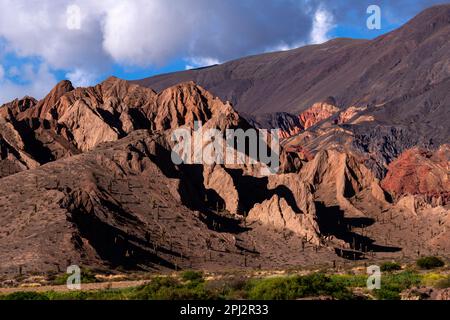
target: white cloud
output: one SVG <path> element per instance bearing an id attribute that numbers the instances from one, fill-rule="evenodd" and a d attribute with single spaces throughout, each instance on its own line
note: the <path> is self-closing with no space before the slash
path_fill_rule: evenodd
<path id="1" fill-rule="evenodd" d="M 76 69 L 71 72 L 66 73 L 65 77 L 72 82 L 72 84 L 76 87 L 86 87 L 94 85 L 96 81 L 96 76 L 93 74 L 84 70 L 80 69 Z"/>
<path id="2" fill-rule="evenodd" d="M 195 57 L 193 58 L 188 58 L 187 61 L 189 64 L 186 65 L 185 69 L 188 70 L 202 67 L 206 67 L 216 65 L 221 63 L 218 59 L 209 57 Z"/>
<path id="3" fill-rule="evenodd" d="M 134 0 L 132 1 L 120 1 L 109 8 L 105 8 L 105 16 L 103 26 L 103 48 L 111 55 L 114 60 L 127 65 L 161 65 L 188 49 L 193 32 L 201 20 L 199 4 L 206 4 L 205 0 L 189 1 L 177 0 L 169 2 L 163 1 Z"/>
<path id="4" fill-rule="evenodd" d="M 46 66 L 48 74 L 53 70 L 62 71 L 77 86 L 93 85 L 102 76 L 110 75 L 115 63 L 126 67 L 161 66 L 173 60 L 182 59 L 191 67 L 205 66 L 250 54 L 260 53 L 271 47 L 276 47 L 283 43 L 281 49 L 290 48 L 308 39 L 312 24 L 313 0 L 245 0 L 194 0 L 104 0 L 100 1 L 82 0 L 0 0 L 0 59 L 6 53 L 11 53 L 19 59 L 26 58 L 36 58 Z M 15 95 L 31 94 L 40 95 L 38 88 L 44 86 L 36 84 L 34 89 L 22 84 L 23 75 L 12 68 L 3 76 L 10 79 L 5 82 Z M 80 12 L 80 19 L 72 19 L 69 13 Z M 80 10 L 67 10 L 69 6 L 78 6 Z M 15 86 L 11 79 L 20 80 L 21 84 Z M 77 28 L 70 28 L 74 21 L 77 21 Z M 36 73 L 34 78 L 38 79 L 44 73 Z M 20 87 L 31 92 L 17 92 Z M 5 85 L 1 90 L 5 96 Z"/>
<path id="5" fill-rule="evenodd" d="M 303 41 L 297 42 L 290 45 L 286 43 L 283 41 L 282 40 L 279 44 L 273 47 L 271 47 L 265 50 L 265 52 L 269 52 L 286 51 L 301 47 L 306 45 L 307 44 Z"/>
<path id="6" fill-rule="evenodd" d="M 266 48 L 276 46 L 281 40 L 290 46 L 308 37 L 308 33 L 311 26 L 311 18 L 307 13 L 311 0 L 248 0 L 244 2 L 240 0 L 170 0 L 104 0 L 100 1 L 80 0 L 62 0 L 58 1 L 42 0 L 0 0 L 0 37 L 7 40 L 7 49 L 21 56 L 37 56 L 45 60 L 51 68 L 67 70 L 72 72 L 76 69 L 88 70 L 98 74 L 108 69 L 113 62 L 133 66 L 160 66 L 172 59 L 195 57 L 215 57 L 222 61 L 248 54 L 262 52 Z M 69 5 L 77 5 L 80 9 L 80 29 L 68 28 L 68 17 L 67 9 Z"/>
<path id="7" fill-rule="evenodd" d="M 2 65 L 0 65 L 0 82 L 3 80 L 5 73 L 4 69 Z"/>
<path id="8" fill-rule="evenodd" d="M 22 57 L 36 56 L 42 58 L 51 67 L 56 69 L 89 68 L 95 71 L 100 71 L 107 67 L 109 63 L 108 55 L 101 49 L 102 35 L 102 30 L 99 10 L 85 0 L 76 1 L 82 9 L 82 28 L 78 30 L 70 30 L 67 26 L 67 7 L 73 1 L 65 0 L 57 2 L 47 0 L 41 1 L 9 0 L 0 0 L 0 36 L 6 40 L 6 49 Z"/>
<path id="9" fill-rule="evenodd" d="M 334 28 L 334 18 L 332 14 L 323 8 L 320 8 L 315 12 L 313 22 L 313 26 L 310 37 L 310 42 L 313 44 L 320 44 L 325 42 L 329 40 L 328 33 L 330 30 Z"/>
<path id="10" fill-rule="evenodd" d="M 17 98 L 21 98 L 25 95 L 31 96 L 39 99 L 43 97 L 56 85 L 57 81 L 54 75 L 50 72 L 49 68 L 46 64 L 42 64 L 37 67 L 30 64 L 20 66 L 18 69 L 21 75 L 21 83 L 16 83 L 5 77 L 0 77 L 0 104 L 8 102 Z M 3 70 L 3 76 L 9 72 L 4 70 L 4 67 L 0 66 L 0 69 Z"/>

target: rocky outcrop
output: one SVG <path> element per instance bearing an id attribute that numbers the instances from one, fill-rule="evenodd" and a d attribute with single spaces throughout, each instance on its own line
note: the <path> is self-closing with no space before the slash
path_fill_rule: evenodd
<path id="1" fill-rule="evenodd" d="M 337 123 L 342 124 L 348 123 L 350 122 L 354 124 L 358 123 L 363 122 L 364 119 L 369 120 L 374 118 L 355 117 L 358 115 L 363 111 L 367 111 L 367 107 L 360 107 L 352 106 L 343 111 L 339 113 L 339 116 L 337 120 Z"/>
<path id="2" fill-rule="evenodd" d="M 388 168 L 388 172 L 382 183 L 383 188 L 392 194 L 396 197 L 400 197 L 408 195 L 418 196 L 430 203 L 437 205 L 444 205 L 450 201 L 450 161 L 450 146 L 444 145 L 434 152 L 416 148 L 405 151 L 400 157 L 391 163 Z"/>
<path id="3" fill-rule="evenodd" d="M 275 129 L 279 129 L 279 139 L 286 139 L 299 133 L 303 131 L 304 129 L 303 125 L 302 125 L 298 116 L 293 114 L 280 112 L 278 113 L 257 115 L 241 114 L 252 126 L 258 129 L 264 129 L 268 130 Z"/>
<path id="4" fill-rule="evenodd" d="M 364 216 L 364 213 L 355 207 L 349 199 L 364 191 L 369 192 L 374 201 L 387 202 L 384 193 L 379 186 L 379 180 L 353 155 L 346 153 L 342 153 L 335 150 L 320 151 L 312 161 L 304 165 L 300 172 L 302 179 L 315 187 L 317 195 L 328 203 L 335 203 L 349 215 L 358 216 Z"/>
<path id="5" fill-rule="evenodd" d="M 300 120 L 306 130 L 307 129 L 326 119 L 327 119 L 334 115 L 338 113 L 340 109 L 336 105 L 336 101 L 331 97 L 326 100 L 326 101 L 314 104 L 312 107 L 300 114 Z"/>
<path id="6" fill-rule="evenodd" d="M 257 221 L 263 224 L 279 230 L 289 230 L 310 242 L 316 245 L 320 245 L 320 229 L 317 222 L 316 211 L 312 188 L 301 180 L 297 174 L 283 174 L 279 175 L 274 175 L 269 177 L 268 190 L 278 190 L 280 191 L 269 199 L 261 203 L 254 206 L 249 213 L 247 220 L 251 222 Z"/>
<path id="7" fill-rule="evenodd" d="M 65 80 L 58 83 L 44 99 L 36 103 L 36 104 L 33 108 L 29 108 L 18 118 L 38 118 L 51 119 L 50 115 L 50 111 L 59 101 L 65 94 L 70 92 L 74 90 L 71 81 Z"/>
<path id="8" fill-rule="evenodd" d="M 39 166 L 41 164 L 32 157 L 27 151 L 28 147 L 19 130 L 14 123 L 9 120 L 10 113 L 6 118 L 0 117 L 0 177 L 7 176 L 24 170 L 33 169 Z"/>
<path id="9" fill-rule="evenodd" d="M 27 96 L 21 99 L 17 99 L 9 103 L 0 106 L 0 117 L 5 118 L 9 116 L 9 114 L 11 114 L 15 116 L 18 114 L 27 110 L 34 107 L 38 102 L 36 99 Z"/>
<path id="10" fill-rule="evenodd" d="M 404 291 L 400 294 L 402 300 L 443 300 L 447 301 L 450 300 L 450 288 L 443 288 L 439 289 L 430 287 L 413 287 L 415 288 L 408 289 Z"/>
<path id="11" fill-rule="evenodd" d="M 38 102 L 31 98 L 16 100 L 0 108 L 0 115 L 15 126 L 20 137 L 29 137 L 26 144 L 29 149 L 36 149 L 36 154 L 30 154 L 41 164 L 78 153 L 91 150 L 101 143 L 115 141 L 138 129 L 147 129 L 155 131 L 163 131 L 185 126 L 193 129 L 196 121 L 208 128 L 222 129 L 241 126 L 249 126 L 233 109 L 230 104 L 223 103 L 203 89 L 191 82 L 177 85 L 158 94 L 151 90 L 113 77 L 94 87 L 74 89 L 70 81 L 62 81 L 42 100 Z"/>
<path id="12" fill-rule="evenodd" d="M 249 213 L 247 219 L 248 222 L 258 222 L 264 225 L 279 231 L 288 230 L 305 239 L 311 244 L 320 245 L 320 238 L 318 234 L 317 226 L 312 222 L 306 214 L 298 214 L 294 212 L 293 208 L 289 205 L 285 199 L 281 198 L 277 195 L 274 195 L 271 199 L 267 200 L 260 204 L 257 204 Z"/>
<path id="13" fill-rule="evenodd" d="M 233 214 L 239 214 L 239 194 L 235 186 L 232 178 L 222 166 L 218 165 L 212 166 L 204 166 L 204 186 L 206 190 L 210 189 L 215 191 L 218 195 L 225 203 L 225 209 L 229 212 Z"/>

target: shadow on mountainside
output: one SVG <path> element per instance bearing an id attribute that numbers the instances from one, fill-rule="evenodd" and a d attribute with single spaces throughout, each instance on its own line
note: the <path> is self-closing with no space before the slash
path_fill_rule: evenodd
<path id="1" fill-rule="evenodd" d="M 269 181 L 267 177 L 258 178 L 256 177 L 244 175 L 243 170 L 241 169 L 225 169 L 231 176 L 239 195 L 239 211 L 242 213 L 248 213 L 255 205 L 271 199 L 274 195 L 278 195 L 281 198 L 285 199 L 289 206 L 298 214 L 302 213 L 296 202 L 294 195 L 290 189 L 285 186 L 279 186 L 274 189 L 269 189 L 268 186 Z"/>
<path id="2" fill-rule="evenodd" d="M 363 228 L 368 227 L 374 224 L 375 220 L 363 217 L 353 218 L 346 218 L 343 211 L 337 206 L 328 207 L 322 202 L 316 202 L 316 207 L 319 227 L 321 232 L 324 236 L 333 236 L 338 239 L 342 240 L 351 245 L 351 250 L 340 249 L 336 248 L 336 253 L 343 258 L 357 260 L 364 259 L 366 253 L 375 252 L 396 252 L 401 251 L 401 248 L 385 246 L 375 244 L 375 240 L 352 231 L 353 228 Z"/>

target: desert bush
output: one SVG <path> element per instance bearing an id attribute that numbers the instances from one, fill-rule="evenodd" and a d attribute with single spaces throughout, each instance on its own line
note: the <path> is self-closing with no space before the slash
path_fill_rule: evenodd
<path id="1" fill-rule="evenodd" d="M 245 299 L 247 296 L 247 284 L 248 280 L 244 277 L 236 276 L 238 277 L 229 277 L 205 282 L 205 289 L 210 292 L 221 298 L 228 299 Z"/>
<path id="2" fill-rule="evenodd" d="M 382 288 L 378 290 L 374 290 L 375 297 L 379 300 L 400 300 L 401 298 L 400 294 L 401 292 L 402 291 L 396 288 Z"/>
<path id="3" fill-rule="evenodd" d="M 367 275 L 363 274 L 358 275 L 348 274 L 341 274 L 337 275 L 330 275 L 331 279 L 347 287 L 353 288 L 357 288 L 366 287 L 367 283 Z"/>
<path id="4" fill-rule="evenodd" d="M 274 278 L 259 280 L 253 283 L 249 289 L 248 296 L 250 300 L 289 300 L 307 297 L 324 296 L 330 296 L 337 299 L 349 299 L 353 297 L 352 293 L 347 288 L 342 282 L 334 280 L 331 278 L 323 274 L 312 274 L 305 276 L 299 276 Z"/>
<path id="5" fill-rule="evenodd" d="M 199 271 L 195 271 L 190 270 L 186 271 L 181 274 L 181 278 L 185 281 L 199 282 L 203 281 L 203 273 Z"/>
<path id="6" fill-rule="evenodd" d="M 428 256 L 430 257 L 423 257 L 417 260 L 417 262 L 416 262 L 419 268 L 423 269 L 427 269 L 427 270 L 441 267 L 445 265 L 445 263 L 438 257 L 432 256 Z"/>
<path id="7" fill-rule="evenodd" d="M 447 276 L 436 273 L 428 273 L 424 275 L 423 275 L 422 279 L 421 284 L 425 286 L 432 287 L 436 286 L 439 282 L 446 279 L 447 277 Z"/>
<path id="8" fill-rule="evenodd" d="M 134 294 L 131 295 L 131 299 L 138 300 L 205 300 L 219 298 L 207 290 L 206 290 L 203 282 L 196 281 L 186 284 L 181 283 L 175 279 L 166 277 L 167 278 L 155 278 L 148 284 L 136 289 Z"/>
<path id="9" fill-rule="evenodd" d="M 401 265 L 399 263 L 393 262 L 386 262 L 382 264 L 380 269 L 381 269 L 382 272 L 389 272 L 398 271 L 402 269 Z"/>
<path id="10" fill-rule="evenodd" d="M 403 272 L 392 274 L 388 274 L 383 276 L 381 282 L 382 288 L 373 291 L 376 298 L 382 300 L 396 300 L 400 299 L 400 293 L 404 290 L 408 289 L 412 287 L 420 285 L 422 278 L 418 273 L 410 271 L 403 271 Z"/>

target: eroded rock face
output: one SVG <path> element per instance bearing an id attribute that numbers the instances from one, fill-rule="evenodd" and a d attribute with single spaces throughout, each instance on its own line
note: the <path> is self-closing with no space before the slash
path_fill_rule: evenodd
<path id="1" fill-rule="evenodd" d="M 300 176 L 307 182 L 315 187 L 317 193 L 321 195 L 328 202 L 337 204 L 350 215 L 359 216 L 365 216 L 362 212 L 353 206 L 349 199 L 364 190 L 370 192 L 374 199 L 382 202 L 386 201 L 383 192 L 378 184 L 379 182 L 369 170 L 352 155 L 334 150 L 320 151 L 313 160 L 305 165 L 300 172 Z"/>
<path id="2" fill-rule="evenodd" d="M 275 129 L 279 129 L 279 139 L 286 139 L 299 133 L 303 131 L 304 129 L 303 125 L 302 125 L 298 116 L 293 114 L 280 112 L 280 113 L 267 114 L 257 115 L 241 114 L 252 126 L 258 129 L 264 129 L 268 130 Z"/>
<path id="3" fill-rule="evenodd" d="M 364 111 L 368 109 L 365 107 L 359 107 L 353 106 L 348 108 L 339 114 L 339 117 L 337 121 L 338 123 L 342 124 L 350 122 L 352 120 L 353 125 L 363 121 L 363 119 L 364 119 L 368 120 L 369 118 L 365 118 L 360 117 L 358 118 L 354 118 L 362 111 Z M 371 119 L 373 119 L 374 118 L 370 118 Z"/>
<path id="4" fill-rule="evenodd" d="M 260 204 L 258 204 L 248 213 L 247 221 L 252 222 L 256 221 L 280 231 L 287 230 L 291 231 L 301 237 L 305 238 L 309 242 L 316 245 L 320 245 L 320 239 L 318 235 L 318 231 L 315 224 L 310 220 L 306 214 L 294 212 L 293 208 L 289 205 L 285 199 L 281 198 L 277 195 L 274 195 L 271 199 L 267 200 Z"/>
<path id="5" fill-rule="evenodd" d="M 388 201 L 376 175 L 367 166 L 367 159 L 350 148 L 354 133 L 345 126 L 359 119 L 359 109 L 347 110 L 340 114 L 333 98 L 315 105 L 292 124 L 288 118 L 280 118 L 289 135 L 299 128 L 307 130 L 285 142 L 281 155 L 282 169 L 278 174 L 267 176 L 267 168 L 260 162 L 248 164 L 248 155 L 228 147 L 247 164 L 175 165 L 170 158 L 175 142 L 171 138 L 173 131 L 179 128 L 187 129 L 194 139 L 199 137 L 201 132 L 193 127 L 196 121 L 202 122 L 204 129 L 248 128 L 249 124 L 229 104 L 223 102 L 192 82 L 180 84 L 158 93 L 115 78 L 111 78 L 95 87 L 74 89 L 69 82 L 62 82 L 42 101 L 27 99 L 0 107 L 0 168 L 10 168 L 0 181 L 1 191 L 13 186 L 20 191 L 0 193 L 0 205 L 5 209 L 0 214 L 0 251 L 7 261 L 8 268 L 16 268 L 23 263 L 50 269 L 43 260 L 62 266 L 65 262 L 48 249 L 53 242 L 72 261 L 98 265 L 109 263 L 136 267 L 143 262 L 153 266 L 160 261 L 170 267 L 172 262 L 178 263 L 171 240 L 167 240 L 167 232 L 180 239 L 177 249 L 194 259 L 205 262 L 205 258 L 191 251 L 190 235 L 198 236 L 195 245 L 201 250 L 211 250 L 211 239 L 217 239 L 214 249 L 231 255 L 236 249 L 243 250 L 239 237 L 246 237 L 246 251 L 256 240 L 263 248 L 267 234 L 274 240 L 286 231 L 295 239 L 331 249 L 353 249 L 362 255 L 367 254 L 367 245 L 378 251 L 384 249 L 351 228 L 367 228 L 391 209 L 396 212 L 431 210 L 441 233 L 423 240 L 432 247 L 437 240 L 446 240 L 447 213 L 435 208 L 429 208 L 418 202 L 418 193 L 394 205 Z M 392 164 L 392 174 L 385 179 L 387 190 L 400 195 L 408 194 L 417 174 L 419 191 L 432 196 L 437 205 L 443 205 L 448 199 L 433 190 L 448 190 L 448 147 L 433 155 L 417 151 Z M 200 151 L 211 145 L 211 140 L 200 138 Z M 245 216 L 256 231 L 246 229 Z M 344 126 L 331 120 L 337 119 L 348 123 Z M 10 244 L 19 247 L 17 251 L 10 251 Z M 162 257 L 157 255 L 164 244 Z M 326 238 L 336 236 L 336 241 Z"/>
<path id="6" fill-rule="evenodd" d="M 25 97 L 22 99 L 17 99 L 0 107 L 0 117 L 4 117 L 2 118 L 8 117 L 9 114 L 16 115 L 29 109 L 34 107 L 38 102 L 37 100 L 31 97 Z"/>
<path id="7" fill-rule="evenodd" d="M 276 194 L 269 199 L 260 204 L 256 204 L 249 213 L 247 220 L 251 222 L 258 221 L 264 224 L 279 230 L 289 230 L 303 238 L 307 239 L 308 242 L 318 245 L 320 244 L 320 229 L 317 222 L 316 211 L 312 189 L 309 185 L 303 182 L 297 174 L 283 174 L 279 175 L 274 175 L 269 177 L 268 190 L 279 190 Z"/>
<path id="8" fill-rule="evenodd" d="M 4 118 L 0 117 L 0 177 L 7 176 L 24 170 L 33 169 L 41 164 L 32 158 L 34 157 L 28 153 L 26 144 L 21 135 L 19 129 L 14 123 L 10 121 L 9 118 Z"/>
<path id="9" fill-rule="evenodd" d="M 389 170 L 386 177 L 382 182 L 382 187 L 397 197 L 409 195 L 420 196 L 432 203 L 439 205 L 444 205 L 450 201 L 450 149 L 448 145 L 444 145 L 435 152 L 428 151 L 418 148 L 411 149 L 405 152 L 396 160 L 389 165 Z"/>
<path id="10" fill-rule="evenodd" d="M 340 109 L 336 106 L 336 102 L 333 97 L 329 97 L 325 101 L 316 103 L 302 113 L 298 116 L 289 113 L 277 112 L 279 113 L 255 115 L 243 114 L 243 117 L 247 119 L 255 128 L 262 129 L 279 129 L 279 139 L 287 139 L 300 133 L 310 128 L 324 120 L 328 119 L 339 113 Z M 350 109 L 341 113 L 341 118 L 344 120 L 353 117 L 357 112 L 363 110 Z"/>
<path id="11" fill-rule="evenodd" d="M 239 214 L 239 195 L 232 178 L 226 171 L 223 167 L 219 165 L 214 166 L 204 166 L 204 186 L 207 190 L 210 189 L 215 191 L 221 198 L 224 201 L 226 210 L 233 214 Z"/>
<path id="12" fill-rule="evenodd" d="M 300 114 L 300 120 L 303 125 L 305 129 L 307 129 L 326 119 L 327 119 L 339 112 L 339 108 L 335 105 L 336 103 L 334 99 L 331 98 L 324 102 L 314 104 L 312 107 Z"/>
<path id="13" fill-rule="evenodd" d="M 20 137 L 31 136 L 33 141 L 40 149 L 39 154 L 49 155 L 36 160 L 40 163 L 44 163 L 82 152 L 91 150 L 101 143 L 115 141 L 124 137 L 134 130 L 145 129 L 156 131 L 172 130 L 182 126 L 194 128 L 194 121 L 202 123 L 207 128 L 214 128 L 223 129 L 246 124 L 233 109 L 230 104 L 222 102 L 203 89 L 191 82 L 182 84 L 169 88 L 158 94 L 151 90 L 113 77 L 94 87 L 75 89 L 69 81 L 62 81 L 42 100 L 38 102 L 31 98 L 25 98 L 5 105 L 0 108 L 0 115 L 15 126 L 15 130 Z M 31 158 L 39 156 L 32 154 Z M 27 141 L 28 148 L 31 143 Z M 24 147 L 19 150 L 24 151 Z"/>

